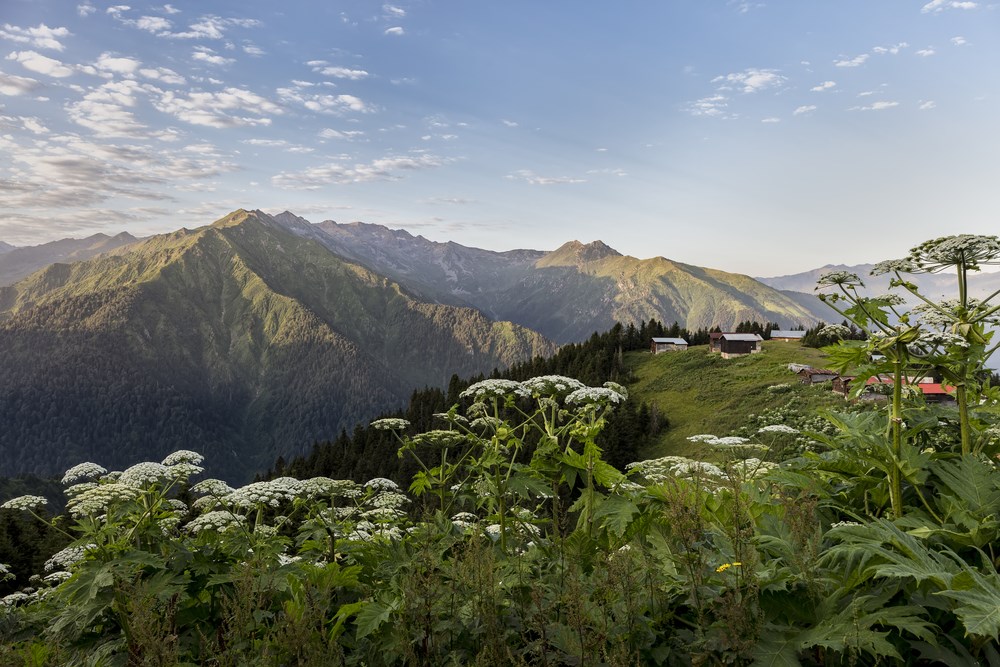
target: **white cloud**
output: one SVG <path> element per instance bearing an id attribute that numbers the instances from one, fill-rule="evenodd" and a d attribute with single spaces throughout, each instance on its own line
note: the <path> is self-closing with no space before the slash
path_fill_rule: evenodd
<path id="1" fill-rule="evenodd" d="M 785 77 L 778 74 L 776 70 L 750 68 L 742 72 L 732 73 L 717 77 L 711 81 L 715 83 L 734 84 L 741 87 L 743 93 L 752 93 L 761 90 L 778 86 L 786 81 Z M 719 90 L 730 89 L 729 85 L 722 85 Z"/>
<path id="2" fill-rule="evenodd" d="M 979 4 L 975 2 L 948 0 L 933 0 L 924 5 L 921 9 L 922 13 L 934 12 L 935 13 L 943 11 L 947 9 L 975 9 Z"/>
<path id="3" fill-rule="evenodd" d="M 764 118 L 760 121 L 763 123 L 777 123 L 781 122 L 781 119 L 777 117 L 766 117 L 768 118 Z"/>
<path id="4" fill-rule="evenodd" d="M 934 55 L 937 52 L 933 48 L 929 47 L 930 48 L 923 49 L 916 51 L 916 56 L 927 57 Z"/>
<path id="5" fill-rule="evenodd" d="M 692 102 L 688 107 L 688 111 L 693 115 L 698 116 L 721 117 L 727 117 L 728 100 L 724 95 L 716 94 Z"/>
<path id="6" fill-rule="evenodd" d="M 105 10 L 105 13 L 114 16 L 116 16 L 122 13 L 131 9 L 131 7 L 127 5 L 116 5 L 110 6 Z"/>
<path id="7" fill-rule="evenodd" d="M 249 55 L 257 57 L 261 56 L 266 55 L 266 52 L 262 49 L 252 44 L 247 44 L 242 47 L 244 52 Z"/>
<path id="8" fill-rule="evenodd" d="M 306 94 L 300 90 L 289 88 L 279 88 L 277 91 L 280 101 L 290 104 L 298 104 L 313 112 L 319 113 L 340 115 L 350 111 L 365 113 L 371 111 L 370 107 L 360 99 L 352 95 Z"/>
<path id="9" fill-rule="evenodd" d="M 170 85 L 184 85 L 186 81 L 185 77 L 170 69 L 161 67 L 156 69 L 148 68 L 140 69 L 139 74 L 146 78 L 158 81 Z"/>
<path id="10" fill-rule="evenodd" d="M 905 42 L 900 43 L 887 47 L 876 46 L 872 50 L 874 54 L 881 55 L 887 54 L 896 55 L 904 48 L 910 46 Z"/>
<path id="11" fill-rule="evenodd" d="M 40 135 L 49 133 L 49 129 L 37 118 L 31 117 L 22 117 L 21 119 L 23 127 L 34 134 Z"/>
<path id="12" fill-rule="evenodd" d="M 388 28 L 384 32 L 384 34 L 389 35 L 399 36 L 404 35 L 404 30 L 402 27 L 397 26 Z"/>
<path id="13" fill-rule="evenodd" d="M 501 119 L 502 124 L 503 124 L 507 127 L 508 127 L 512 128 L 520 126 L 517 122 L 505 119 Z"/>
<path id="14" fill-rule="evenodd" d="M 81 17 L 85 17 L 97 11 L 95 7 L 88 2 L 86 2 L 77 6 L 77 14 Z"/>
<path id="15" fill-rule="evenodd" d="M 41 22 L 37 27 L 23 28 L 9 24 L 4 24 L 0 30 L 0 37 L 19 43 L 28 44 L 37 48 L 57 50 L 61 52 L 65 48 L 59 39 L 71 35 L 70 31 L 64 27 L 50 28 Z"/>
<path id="16" fill-rule="evenodd" d="M 385 15 L 391 17 L 398 18 L 402 18 L 406 16 L 406 11 L 402 8 L 389 4 L 384 4 L 382 9 Z"/>
<path id="17" fill-rule="evenodd" d="M 153 100 L 154 106 L 160 111 L 171 115 L 191 124 L 219 128 L 246 126 L 270 125 L 271 121 L 265 114 L 280 115 L 283 111 L 280 106 L 253 92 L 233 87 L 229 87 L 220 92 L 190 92 L 186 94 L 177 94 L 171 91 L 163 92 L 159 98 Z"/>
<path id="18" fill-rule="evenodd" d="M 144 92 L 139 84 L 132 80 L 121 80 L 106 83 L 86 94 L 82 100 L 67 105 L 66 110 L 71 120 L 78 124 L 91 130 L 96 135 L 102 137 L 143 137 L 147 135 L 147 127 L 138 121 L 130 109 L 137 105 L 137 95 Z"/>
<path id="19" fill-rule="evenodd" d="M 11 96 L 15 96 L 30 93 L 43 86 L 39 81 L 29 78 L 6 74 L 0 71 L 0 94 Z"/>
<path id="20" fill-rule="evenodd" d="M 340 131 L 330 128 L 325 128 L 319 132 L 318 137 L 325 139 L 352 140 L 365 135 L 364 131 Z"/>
<path id="21" fill-rule="evenodd" d="M 165 4 L 162 9 L 164 13 L 172 15 L 175 14 L 180 13 L 180 10 L 174 7 L 170 4 Z"/>
<path id="22" fill-rule="evenodd" d="M 951 43 L 956 46 L 962 46 L 968 43 L 964 37 L 960 36 L 957 36 L 950 39 Z"/>
<path id="23" fill-rule="evenodd" d="M 919 106 L 919 110 L 927 110 L 935 108 L 937 104 L 932 100 L 928 100 L 930 101 L 925 101 L 921 102 Z"/>
<path id="24" fill-rule="evenodd" d="M 314 190 L 335 184 L 345 184 L 385 180 L 398 180 L 403 177 L 399 173 L 439 167 L 453 160 L 427 153 L 421 153 L 411 156 L 390 156 L 374 160 L 366 164 L 361 163 L 350 165 L 336 162 L 309 168 L 299 172 L 283 172 L 271 178 L 272 184 L 279 188 L 302 190 Z"/>
<path id="25" fill-rule="evenodd" d="M 341 79 L 358 80 L 366 78 L 369 74 L 367 71 L 342 67 L 330 66 L 332 67 L 314 67 L 313 71 L 323 75 Z"/>
<path id="26" fill-rule="evenodd" d="M 523 181 L 533 185 L 555 185 L 585 183 L 587 179 L 582 179 L 562 176 L 558 177 L 542 176 L 535 174 L 532 170 L 523 169 L 512 172 L 505 177 L 509 180 Z"/>
<path id="27" fill-rule="evenodd" d="M 817 105 L 804 105 L 798 107 L 793 111 L 793 115 L 799 115 L 811 112 L 817 109 Z"/>
<path id="28" fill-rule="evenodd" d="M 224 66 L 237 62 L 232 58 L 228 58 L 218 55 L 211 49 L 207 47 L 200 47 L 195 47 L 192 57 L 193 60 L 204 62 L 216 66 Z"/>
<path id="29" fill-rule="evenodd" d="M 863 65 L 869 57 L 869 54 L 862 54 L 853 58 L 834 61 L 834 65 L 838 67 L 857 67 Z"/>
<path id="30" fill-rule="evenodd" d="M 142 30 L 155 34 L 160 34 L 169 31 L 172 27 L 172 23 L 167 19 L 161 17 L 143 16 L 138 19 L 129 23 Z"/>
<path id="31" fill-rule="evenodd" d="M 222 18 L 215 16 L 204 16 L 194 23 L 190 24 L 187 31 L 175 33 L 164 33 L 165 36 L 175 39 L 223 39 L 228 28 L 235 26 L 245 28 L 256 27 L 262 25 L 259 20 L 253 19 Z"/>
<path id="32" fill-rule="evenodd" d="M 892 108 L 898 106 L 900 102 L 894 101 L 879 101 L 867 106 L 861 106 L 851 107 L 848 111 L 878 111 Z"/>
<path id="33" fill-rule="evenodd" d="M 836 82 L 832 81 L 825 81 L 818 85 L 811 88 L 810 90 L 815 92 L 819 92 L 823 91 L 828 90 L 836 86 Z"/>
<path id="34" fill-rule="evenodd" d="M 95 68 L 108 72 L 129 76 L 135 73 L 141 66 L 141 62 L 132 58 L 112 56 L 110 53 L 104 52 L 100 56 L 95 64 Z"/>
<path id="35" fill-rule="evenodd" d="M 19 62 L 25 69 L 57 78 L 63 78 L 71 76 L 74 72 L 73 68 L 68 66 L 57 60 L 42 55 L 33 51 L 24 51 L 20 52 L 12 52 L 5 59 Z"/>

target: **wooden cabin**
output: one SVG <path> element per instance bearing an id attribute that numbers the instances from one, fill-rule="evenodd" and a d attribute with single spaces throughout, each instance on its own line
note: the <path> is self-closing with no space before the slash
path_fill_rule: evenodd
<path id="1" fill-rule="evenodd" d="M 651 339 L 650 351 L 654 354 L 671 351 L 683 351 L 688 349 L 688 342 L 682 338 L 675 338 L 655 337 Z"/>

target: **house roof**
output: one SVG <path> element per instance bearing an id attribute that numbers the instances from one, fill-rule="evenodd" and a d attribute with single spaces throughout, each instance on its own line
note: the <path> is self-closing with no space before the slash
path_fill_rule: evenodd
<path id="1" fill-rule="evenodd" d="M 771 338 L 802 338 L 806 335 L 806 330 L 776 330 L 771 330 L 770 334 Z"/>
<path id="2" fill-rule="evenodd" d="M 730 341 L 752 341 L 754 342 L 763 340 L 758 334 L 748 333 L 723 333 L 720 338 Z"/>
<path id="3" fill-rule="evenodd" d="M 827 369 L 819 369 L 810 367 L 798 371 L 798 374 L 803 375 L 809 376 L 816 375 L 830 375 L 834 376 L 838 375 L 835 371 Z"/>
<path id="4" fill-rule="evenodd" d="M 669 344 L 684 345 L 688 345 L 688 342 L 682 338 L 675 338 L 653 337 L 651 342 L 658 343 Z"/>
<path id="5" fill-rule="evenodd" d="M 926 395 L 948 395 L 955 391 L 955 387 L 938 383 L 930 383 L 926 382 L 916 383 L 909 383 L 904 377 L 903 384 L 905 385 L 909 384 L 916 388 Z M 890 385 L 894 383 L 891 378 L 873 376 L 868 378 L 866 385 L 883 384 Z"/>

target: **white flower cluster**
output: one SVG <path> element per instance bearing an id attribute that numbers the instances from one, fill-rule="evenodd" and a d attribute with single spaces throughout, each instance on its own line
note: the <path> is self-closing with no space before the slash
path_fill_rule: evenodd
<path id="1" fill-rule="evenodd" d="M 539 397 L 564 396 L 573 392 L 586 388 L 586 385 L 578 380 L 560 375 L 547 375 L 530 378 L 520 384 L 527 390 L 534 396 Z"/>
<path id="2" fill-rule="evenodd" d="M 854 527 L 862 525 L 858 522 L 850 521 L 840 521 L 831 524 L 829 528 L 833 529 L 837 528 Z"/>
<path id="3" fill-rule="evenodd" d="M 98 482 L 84 482 L 72 485 L 64 489 L 64 494 L 70 498 L 72 498 L 84 492 L 99 486 Z"/>
<path id="4" fill-rule="evenodd" d="M 487 379 L 474 384 L 460 394 L 460 397 L 465 398 L 473 397 L 477 401 L 482 401 L 488 398 L 504 398 L 509 395 L 524 397 L 530 397 L 532 394 L 531 390 L 527 388 L 520 383 L 515 381 L 503 379 Z"/>
<path id="5" fill-rule="evenodd" d="M 742 480 L 751 479 L 756 479 L 777 468 L 778 464 L 772 462 L 768 462 L 755 458 L 750 458 L 733 463 L 727 471 L 727 476 L 731 479 L 738 479 Z"/>
<path id="6" fill-rule="evenodd" d="M 218 479 L 210 478 L 201 481 L 191 487 L 191 491 L 197 494 L 222 497 L 231 493 L 235 490 L 225 482 Z"/>
<path id="7" fill-rule="evenodd" d="M 42 496 L 32 495 L 25 495 L 11 499 L 0 505 L 0 509 L 24 510 L 31 511 L 48 504 L 48 500 Z"/>
<path id="8" fill-rule="evenodd" d="M 436 447 L 440 449 L 456 447 L 465 443 L 466 439 L 465 434 L 455 431 L 443 430 L 431 430 L 417 435 L 412 438 L 412 442 L 417 445 L 422 446 Z"/>
<path id="9" fill-rule="evenodd" d="M 717 440 L 717 436 L 710 434 L 698 434 L 685 438 L 691 442 L 703 442 L 701 443 L 709 442 Z"/>
<path id="10" fill-rule="evenodd" d="M 61 481 L 63 485 L 73 484 L 82 480 L 91 480 L 100 477 L 108 472 L 105 468 L 95 463 L 89 462 L 86 462 L 75 465 L 66 471 Z"/>
<path id="11" fill-rule="evenodd" d="M 54 554 L 44 563 L 44 572 L 65 571 L 69 570 L 75 564 L 85 558 L 87 549 L 97 546 L 92 544 L 81 546 L 70 546 L 65 548 Z"/>
<path id="12" fill-rule="evenodd" d="M 799 430 L 784 424 L 771 424 L 758 429 L 757 433 L 774 433 L 795 434 L 799 433 Z"/>
<path id="13" fill-rule="evenodd" d="M 404 494 L 397 492 L 387 491 L 389 492 L 381 492 L 376 495 L 369 501 L 372 506 L 378 508 L 386 508 L 397 509 L 402 507 L 410 502 L 409 498 Z"/>
<path id="14" fill-rule="evenodd" d="M 22 592 L 14 592 L 0 599 L 0 606 L 13 607 L 23 604 L 26 604 L 36 599 L 36 596 Z"/>
<path id="15" fill-rule="evenodd" d="M 65 571 L 57 571 L 44 576 L 43 581 L 55 585 L 57 585 L 67 580 L 72 577 L 72 573 Z"/>
<path id="16" fill-rule="evenodd" d="M 453 525 L 462 530 L 465 530 L 474 527 L 478 522 L 478 517 L 474 514 L 467 512 L 459 512 L 452 517 L 452 521 Z"/>
<path id="17" fill-rule="evenodd" d="M 226 503 L 241 508 L 251 508 L 259 506 L 279 507 L 283 502 L 293 500 L 300 492 L 300 481 L 286 476 L 268 481 L 252 483 L 238 489 L 223 498 Z"/>
<path id="18" fill-rule="evenodd" d="M 648 483 L 658 484 L 676 477 L 694 477 L 716 481 L 725 477 L 723 471 L 716 465 L 679 456 L 666 456 L 661 458 L 632 463 L 626 468 L 638 472 Z"/>
<path id="19" fill-rule="evenodd" d="M 143 489 L 155 484 L 166 481 L 169 477 L 169 473 L 167 467 L 162 464 L 148 461 L 136 464 L 125 470 L 118 479 L 118 483 L 137 488 Z"/>
<path id="20" fill-rule="evenodd" d="M 825 337 L 841 339 L 845 338 L 851 334 L 850 329 L 842 324 L 832 324 L 822 327 L 817 334 L 822 337 Z"/>
<path id="21" fill-rule="evenodd" d="M 874 265 L 869 274 L 875 276 L 881 275 L 892 272 L 907 273 L 911 273 L 915 271 L 916 267 L 914 263 L 908 259 L 895 259 L 891 260 L 884 260 Z"/>
<path id="22" fill-rule="evenodd" d="M 911 250 L 908 259 L 922 269 L 932 271 L 936 269 L 952 266 L 964 265 L 969 268 L 977 269 L 980 264 L 994 263 L 1000 256 L 1000 238 L 993 236 L 963 234 L 943 237 L 924 242 Z"/>
<path id="23" fill-rule="evenodd" d="M 835 271 L 823 275 L 817 281 L 818 289 L 822 287 L 839 285 L 856 286 L 864 286 L 863 282 L 855 273 L 843 271 Z"/>
<path id="24" fill-rule="evenodd" d="M 189 450 L 179 450 L 170 454 L 161 461 L 162 465 L 167 466 L 174 466 L 178 464 L 185 463 L 191 464 L 197 466 L 201 464 L 204 460 L 204 456 L 196 452 Z"/>
<path id="25" fill-rule="evenodd" d="M 434 413 L 432 417 L 454 424 L 468 424 L 468 419 L 461 415 L 451 412 L 445 413 Z"/>
<path id="26" fill-rule="evenodd" d="M 606 388 L 615 391 L 627 399 L 629 394 L 627 388 L 623 385 L 612 381 L 607 381 L 602 385 Z"/>
<path id="27" fill-rule="evenodd" d="M 220 533 L 233 528 L 245 525 L 247 521 L 246 517 L 227 511 L 212 511 L 195 518 L 186 525 L 186 529 L 192 533 L 197 534 L 206 530 Z"/>
<path id="28" fill-rule="evenodd" d="M 378 478 L 374 478 L 365 483 L 364 486 L 368 489 L 375 492 L 386 491 L 398 492 L 401 488 L 393 481 L 389 479 L 380 477 Z"/>
<path id="29" fill-rule="evenodd" d="M 389 430 L 393 431 L 404 430 L 410 426 L 411 422 L 405 419 L 399 418 L 382 418 L 369 423 L 371 427 L 377 430 Z"/>
<path id="30" fill-rule="evenodd" d="M 933 349 L 939 347 L 955 346 L 957 347 L 968 348 L 970 344 L 964 337 L 953 333 L 921 330 L 915 343 L 919 347 L 926 349 Z"/>
<path id="31" fill-rule="evenodd" d="M 892 306 L 900 306 L 906 304 L 906 300 L 901 295 L 893 293 L 887 293 L 871 298 L 871 301 L 877 302 L 881 305 Z"/>
<path id="32" fill-rule="evenodd" d="M 4 581 L 10 579 L 14 576 L 10 570 L 8 565 L 0 562 L 0 581 Z"/>
<path id="33" fill-rule="evenodd" d="M 110 506 L 117 503 L 132 501 L 140 495 L 140 488 L 117 482 L 113 483 L 98 485 L 75 496 L 68 501 L 67 508 L 71 515 L 76 517 L 97 515 L 105 513 Z"/>
<path id="34" fill-rule="evenodd" d="M 566 398 L 566 403 L 570 405 L 583 404 L 617 405 L 626 401 L 626 396 L 612 389 L 601 387 L 583 387 L 572 392 Z"/>
<path id="35" fill-rule="evenodd" d="M 204 472 L 204 468 L 195 464 L 187 462 L 180 462 L 166 467 L 168 476 L 173 480 L 186 480 L 190 477 Z"/>

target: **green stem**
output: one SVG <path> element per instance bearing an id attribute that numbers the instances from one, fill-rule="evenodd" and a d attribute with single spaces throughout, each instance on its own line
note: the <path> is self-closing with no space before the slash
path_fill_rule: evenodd
<path id="1" fill-rule="evenodd" d="M 897 345 L 894 363 L 894 376 L 892 405 L 890 422 L 893 458 L 891 462 L 889 479 L 890 485 L 890 499 L 894 518 L 901 518 L 903 514 L 902 489 L 901 471 L 899 467 L 902 451 L 902 383 L 903 377 L 900 345 Z"/>

